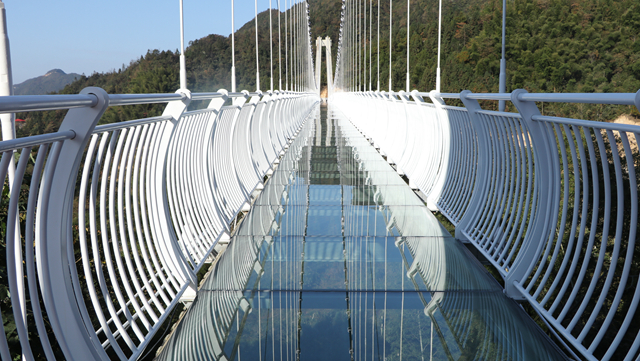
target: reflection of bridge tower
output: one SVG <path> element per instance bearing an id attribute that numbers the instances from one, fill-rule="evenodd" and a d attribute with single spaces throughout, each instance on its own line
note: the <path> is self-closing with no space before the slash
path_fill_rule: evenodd
<path id="1" fill-rule="evenodd" d="M 326 57 L 327 79 L 327 90 L 328 92 L 327 97 L 331 96 L 332 82 L 333 84 L 332 73 L 332 67 L 331 46 L 332 42 L 330 36 L 323 39 L 319 36 L 316 40 L 316 69 L 315 73 L 316 79 L 316 83 L 318 90 L 319 94 L 321 94 L 321 69 L 322 47 L 324 46 L 326 49 Z"/>

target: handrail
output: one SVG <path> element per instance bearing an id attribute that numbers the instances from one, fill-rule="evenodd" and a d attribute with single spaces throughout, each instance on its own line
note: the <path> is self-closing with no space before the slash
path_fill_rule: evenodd
<path id="1" fill-rule="evenodd" d="M 109 94 L 109 106 L 115 106 L 134 105 L 143 104 L 164 103 L 172 101 L 178 101 L 186 99 L 187 95 L 177 93 L 173 93 L 169 94 Z"/>
<path id="2" fill-rule="evenodd" d="M 162 121 L 171 120 L 173 118 L 170 116 L 160 116 L 156 117 L 145 118 L 136 120 L 105 124 L 96 126 L 93 133 L 108 132 L 129 127 L 133 127 Z"/>
<path id="3" fill-rule="evenodd" d="M 0 113 L 9 113 L 33 111 L 60 110 L 87 107 L 93 107 L 98 104 L 98 100 L 96 96 L 92 94 L 82 95 L 78 94 L 74 95 L 57 95 L 32 95 L 10 96 L 0 96 Z M 112 94 L 108 96 L 110 106 L 117 106 L 143 104 L 166 103 L 172 101 L 183 100 L 187 97 L 182 94 L 171 93 L 173 94 Z"/>
<path id="4" fill-rule="evenodd" d="M 98 104 L 98 100 L 96 96 L 91 94 L 85 95 L 76 94 L 78 95 L 31 95 L 9 96 L 0 96 L 0 113 L 12 113 L 28 111 L 38 111 L 51 110 L 68 109 L 86 107 L 92 107 Z"/>
<path id="5" fill-rule="evenodd" d="M 31 95 L 9 96 L 0 96 L 0 113 L 11 113 L 37 111 L 59 110 L 88 107 L 93 107 L 98 104 L 98 100 L 96 96 L 92 94 L 83 95 L 79 94 L 69 95 L 63 95 L 54 94 L 50 95 Z M 166 103 L 174 101 L 182 101 L 186 99 L 187 95 L 179 93 L 171 93 L 167 94 L 157 93 L 153 94 L 108 94 L 109 106 L 118 106 L 148 104 L 162 103 Z M 203 93 L 192 93 L 191 100 L 207 100 L 227 96 L 231 98 L 261 96 L 266 94 L 261 92 L 238 92 L 225 94 L 218 92 L 208 92 Z M 279 94 L 288 94 L 300 96 L 305 96 L 312 95 L 313 93 L 282 92 Z"/>
<path id="6" fill-rule="evenodd" d="M 524 94 L 519 94 L 518 99 L 522 101 L 551 102 L 578 103 L 599 104 L 635 105 L 636 93 L 526 93 Z"/>
<path id="7" fill-rule="evenodd" d="M 624 132 L 629 132 L 640 133 L 640 126 L 638 125 L 625 124 L 604 122 L 584 120 L 560 117 L 537 115 L 532 116 L 532 120 L 537 121 L 542 121 L 559 124 L 566 124 L 579 126 L 584 127 L 588 127 L 606 130 L 612 130 Z"/>
<path id="8" fill-rule="evenodd" d="M 639 90 L 637 93 L 527 93 L 518 95 L 518 99 L 522 101 L 549 102 L 574 103 L 599 104 L 636 105 L 640 92 Z M 468 99 L 481 100 L 500 100 L 511 101 L 511 93 L 473 93 L 468 95 Z M 446 99 L 460 99 L 460 93 L 435 93 L 435 96 Z M 430 92 L 416 92 L 417 95 L 424 97 L 429 97 Z"/>
<path id="9" fill-rule="evenodd" d="M 204 93 L 192 93 L 192 100 L 206 100 L 211 99 L 224 97 L 225 95 L 224 93 L 216 92 L 206 92 Z"/>
<path id="10" fill-rule="evenodd" d="M 507 93 L 474 93 L 467 95 L 468 99 L 481 100 L 511 100 L 511 94 Z"/>
<path id="11" fill-rule="evenodd" d="M 4 152 L 12 150 L 17 150 L 23 148 L 32 147 L 48 143 L 51 143 L 59 141 L 63 141 L 69 139 L 75 139 L 76 133 L 72 130 L 58 132 L 32 136 L 30 137 L 13 139 L 5 141 L 0 142 L 0 152 Z"/>

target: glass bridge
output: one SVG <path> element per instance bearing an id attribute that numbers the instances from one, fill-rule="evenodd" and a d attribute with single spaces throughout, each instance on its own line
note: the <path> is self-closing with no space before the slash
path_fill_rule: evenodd
<path id="1" fill-rule="evenodd" d="M 444 229 L 420 199 L 378 152 L 345 117 L 330 107 L 320 106 L 299 133 L 280 162 L 276 170 L 198 292 L 197 297 L 159 355 L 160 360 L 554 360 L 566 358 L 515 301 L 505 297 L 502 288 L 464 246 Z"/>

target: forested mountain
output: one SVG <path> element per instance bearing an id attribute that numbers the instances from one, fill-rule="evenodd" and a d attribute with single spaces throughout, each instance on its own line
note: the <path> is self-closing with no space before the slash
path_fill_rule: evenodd
<path id="1" fill-rule="evenodd" d="M 13 86 L 14 95 L 41 95 L 59 91 L 75 80 L 80 77 L 80 74 L 72 73 L 68 74 L 60 69 L 54 69 L 47 72 L 45 75 L 29 79 Z"/>
<path id="2" fill-rule="evenodd" d="M 507 91 L 522 87 L 534 92 L 636 92 L 640 86 L 640 2 L 634 0 L 507 0 Z M 445 0 L 443 5 L 442 60 L 442 92 L 457 92 L 467 89 L 477 92 L 496 92 L 498 88 L 501 24 L 501 0 Z M 85 86 L 100 86 L 110 93 L 163 93 L 176 91 L 179 83 L 179 53 L 169 50 L 152 50 L 118 71 L 82 76 L 59 92 L 66 94 L 78 93 Z M 411 0 L 411 14 L 410 31 L 411 87 L 426 91 L 435 88 L 437 38 L 438 0 Z M 189 43 L 185 52 L 188 76 L 188 88 L 193 91 L 215 91 L 220 88 L 230 89 L 231 44 L 230 36 L 211 35 Z M 255 36 L 253 19 L 238 30 L 235 36 L 237 89 L 255 90 Z M 406 66 L 406 0 L 393 0 L 392 80 L 394 89 L 404 89 Z M 337 52 L 341 0 L 309 0 L 312 38 L 330 36 L 333 40 L 334 66 Z M 546 104 L 545 113 L 610 121 L 624 112 L 640 118 L 635 107 L 614 107 Z M 265 11 L 258 15 L 259 29 L 260 81 L 262 90 L 269 89 L 270 69 L 269 12 Z M 380 81 L 382 89 L 387 89 L 389 73 L 389 1 L 381 0 L 380 7 Z M 64 112 L 41 112 L 18 115 L 28 121 L 21 134 L 34 134 L 57 129 Z M 112 122 L 157 115 L 164 109 L 161 105 L 110 107 L 102 122 Z M 378 0 L 361 0 L 367 12 L 372 8 L 374 13 L 367 15 L 367 23 L 372 19 L 372 86 L 377 87 L 377 40 Z M 274 86 L 278 88 L 278 11 L 273 9 L 273 62 Z M 281 13 L 282 41 L 281 57 L 285 57 L 284 40 L 285 12 Z M 282 62 L 283 78 L 287 66 Z M 369 64 L 367 49 L 365 63 Z M 367 80 L 370 71 L 367 64 Z"/>
<path id="3" fill-rule="evenodd" d="M 507 0 L 507 35 L 506 48 L 507 70 L 507 91 L 523 87 L 532 92 L 637 92 L 640 86 L 640 2 L 632 0 Z M 498 86 L 501 39 L 502 0 L 463 0 L 449 1 L 443 2 L 442 61 L 442 92 L 457 92 L 467 89 L 477 92 L 497 92 Z M 437 59 L 437 15 L 438 0 L 411 0 L 411 34 L 410 39 L 411 89 L 429 90 L 434 88 Z M 406 2 L 393 0 L 394 15 L 392 76 L 394 88 L 403 88 L 405 83 L 406 61 Z M 597 120 L 611 120 L 621 113 L 630 113 L 640 118 L 636 107 L 568 106 L 550 105 L 545 108 L 545 114 L 582 117 Z M 385 24 L 381 32 L 381 87 L 388 88 L 388 16 L 383 15 L 380 23 Z M 388 14 L 389 2 L 382 0 L 382 14 Z"/>

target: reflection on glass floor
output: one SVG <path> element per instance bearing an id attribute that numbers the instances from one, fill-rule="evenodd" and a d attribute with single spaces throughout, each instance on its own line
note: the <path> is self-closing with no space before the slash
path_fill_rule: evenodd
<path id="1" fill-rule="evenodd" d="M 320 107 L 292 144 L 211 274 L 159 357 L 160 360 L 521 360 L 565 359 L 516 303 L 504 296 L 501 288 L 459 242 L 449 235 L 422 202 L 377 152 L 348 121 L 325 107 Z"/>

